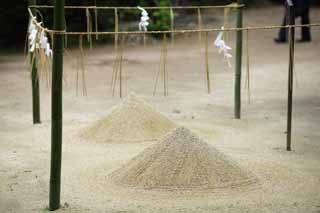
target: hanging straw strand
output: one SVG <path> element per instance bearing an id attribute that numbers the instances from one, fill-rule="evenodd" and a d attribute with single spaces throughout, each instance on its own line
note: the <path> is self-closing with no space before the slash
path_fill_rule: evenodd
<path id="1" fill-rule="evenodd" d="M 115 27 L 114 32 L 115 30 L 116 34 L 114 34 L 114 43 L 115 51 L 117 51 L 118 47 L 118 34 L 117 34 L 119 31 L 119 24 L 118 15 L 118 11 L 116 7 L 114 10 L 114 15 L 115 23 L 114 21 Z"/>
<path id="2" fill-rule="evenodd" d="M 94 11 L 95 19 L 95 31 L 98 32 L 98 11 L 96 7 Z M 100 39 L 99 38 L 99 36 L 97 33 L 96 35 L 96 40 Z M 97 6 L 97 4 L 96 0 L 95 1 L 95 6 Z"/>
<path id="3" fill-rule="evenodd" d="M 206 32 L 205 35 L 205 71 L 206 75 L 207 89 L 209 95 L 211 91 L 210 78 L 209 62 L 208 45 L 208 32 Z"/>
<path id="4" fill-rule="evenodd" d="M 171 24 L 170 22 L 171 30 L 171 31 L 175 31 L 174 30 L 174 13 L 172 8 L 170 8 L 170 20 Z M 174 42 L 174 33 L 172 32 L 171 35 L 171 43 L 173 46 Z"/>
<path id="5" fill-rule="evenodd" d="M 250 58 L 249 41 L 249 30 L 247 30 L 246 33 L 246 75 L 245 88 L 247 89 L 248 101 L 249 105 L 251 103 L 251 99 L 250 82 Z"/>
<path id="6" fill-rule="evenodd" d="M 79 46 L 80 50 L 80 63 L 82 74 L 82 81 L 83 91 L 83 95 L 87 96 L 86 78 L 86 75 L 84 63 L 84 52 L 83 43 L 83 39 L 82 37 L 84 36 L 80 36 Z"/>
<path id="7" fill-rule="evenodd" d="M 87 7 L 86 11 L 87 25 L 87 39 L 89 43 L 90 47 L 91 50 L 92 48 L 92 36 L 91 38 L 92 32 L 92 26 L 91 15 L 89 10 Z"/>
<path id="8" fill-rule="evenodd" d="M 202 27 L 203 23 L 202 22 L 202 18 L 201 9 L 199 8 L 197 8 L 198 20 L 198 28 L 199 32 L 198 37 L 199 35 L 199 41 L 201 45 L 202 37 Z"/>

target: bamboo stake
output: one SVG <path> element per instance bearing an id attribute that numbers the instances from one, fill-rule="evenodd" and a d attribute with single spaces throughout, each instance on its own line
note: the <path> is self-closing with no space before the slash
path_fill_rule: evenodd
<path id="1" fill-rule="evenodd" d="M 95 19 L 95 31 L 98 32 L 98 11 L 96 7 L 94 11 Z M 100 39 L 99 38 L 99 36 L 97 33 L 96 35 L 96 40 Z M 95 6 L 97 6 L 97 4 L 96 0 L 95 1 Z"/>
<path id="2" fill-rule="evenodd" d="M 36 60 L 36 56 L 35 51 L 34 53 L 30 53 L 30 58 L 31 72 L 31 76 L 32 94 L 32 98 L 33 118 L 33 124 L 37 124 L 41 123 L 40 114 L 40 88 L 39 81 L 38 70 Z M 36 0 L 28 0 L 28 5 L 36 5 Z"/>
<path id="3" fill-rule="evenodd" d="M 230 12 L 230 8 L 224 8 L 224 29 L 230 28 L 229 27 L 229 20 Z M 228 43 L 229 39 L 229 35 L 228 31 L 224 31 L 223 34 L 223 38 L 226 43 Z"/>
<path id="4" fill-rule="evenodd" d="M 208 50 L 208 32 L 206 32 L 205 35 L 205 65 L 206 75 L 207 89 L 209 95 L 211 92 L 210 77 L 209 63 Z"/>
<path id="5" fill-rule="evenodd" d="M 288 81 L 288 97 L 287 118 L 287 151 L 291 151 L 291 146 L 292 126 L 292 110 L 293 90 L 293 79 L 294 59 L 294 45 L 295 33 L 295 29 L 296 28 L 293 27 L 289 28 L 289 60 Z M 289 25 L 294 25 L 295 23 L 294 11 L 294 7 L 291 1 L 287 1 L 288 7 L 288 15 Z"/>
<path id="6" fill-rule="evenodd" d="M 51 154 L 50 177 L 49 204 L 49 210 L 52 211 L 60 208 L 60 200 L 61 178 L 61 165 L 62 143 L 62 87 L 63 65 L 63 50 L 64 48 L 63 35 L 54 35 L 53 57 L 52 78 L 52 114 L 51 118 L 52 122 L 51 131 Z M 54 30 L 64 30 L 64 0 L 55 0 L 54 19 Z"/>
<path id="7" fill-rule="evenodd" d="M 235 94 L 234 98 L 235 103 L 235 107 L 234 111 L 236 120 L 241 118 L 241 80 L 242 60 L 242 44 L 243 36 L 242 31 L 238 30 L 236 34 L 236 52 L 235 81 Z M 237 11 L 237 28 L 242 28 L 243 26 L 243 12 L 242 8 L 238 8 Z M 237 0 L 238 4 L 242 4 L 242 0 Z"/>

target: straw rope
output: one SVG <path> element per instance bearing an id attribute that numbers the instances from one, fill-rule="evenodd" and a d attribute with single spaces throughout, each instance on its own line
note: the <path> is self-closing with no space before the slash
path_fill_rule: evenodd
<path id="1" fill-rule="evenodd" d="M 163 78 L 164 96 L 168 96 L 168 82 L 169 80 L 168 73 L 166 65 L 167 57 L 167 36 L 164 32 L 163 37 L 163 39 L 161 51 L 160 58 L 159 70 L 158 70 L 155 82 L 153 94 L 155 97 L 157 88 L 160 75 L 161 73 Z"/>
<path id="2" fill-rule="evenodd" d="M 212 9 L 231 8 L 242 8 L 246 5 L 242 4 L 238 4 L 234 3 L 232 4 L 226 5 L 206 6 L 163 6 L 145 7 L 143 8 L 148 10 L 167 9 L 199 9 L 197 8 L 204 9 Z M 99 6 L 100 7 L 94 6 L 66 6 L 63 8 L 68 9 L 97 9 L 102 10 L 106 9 L 107 10 L 111 9 L 112 10 L 117 9 L 126 10 L 130 10 L 137 9 L 137 7 L 117 7 Z M 54 6 L 48 5 L 31 5 L 27 8 L 45 8 L 47 9 L 54 8 Z"/>
<path id="3" fill-rule="evenodd" d="M 125 35 L 134 34 L 154 34 L 173 33 L 178 34 L 193 33 L 206 32 L 235 31 L 257 30 L 270 30 L 286 28 L 299 27 L 319 27 L 320 23 L 306 24 L 287 25 L 283 26 L 281 25 L 259 26 L 248 26 L 240 28 L 223 28 L 225 29 L 217 28 L 204 29 L 198 30 L 200 29 L 188 30 L 178 30 L 156 31 L 149 31 L 145 32 L 139 31 L 133 31 L 111 32 L 67 32 L 64 30 L 53 30 L 45 28 L 40 23 L 33 19 L 32 20 L 37 27 L 42 30 L 48 33 L 57 34 L 78 35 L 97 35 L 95 34 L 102 35 L 112 35 L 127 34 Z M 34 17 L 30 9 L 28 9 L 29 13 L 31 17 Z"/>

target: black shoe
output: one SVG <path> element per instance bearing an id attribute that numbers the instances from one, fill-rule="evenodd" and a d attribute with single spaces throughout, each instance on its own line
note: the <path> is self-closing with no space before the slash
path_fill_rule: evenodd
<path id="1" fill-rule="evenodd" d="M 283 43 L 287 43 L 287 41 L 283 39 L 275 38 L 274 41 L 276 43 L 280 43 L 278 44 Z"/>
<path id="2" fill-rule="evenodd" d="M 300 39 L 296 41 L 299 43 L 310 42 L 311 42 L 311 39 Z"/>

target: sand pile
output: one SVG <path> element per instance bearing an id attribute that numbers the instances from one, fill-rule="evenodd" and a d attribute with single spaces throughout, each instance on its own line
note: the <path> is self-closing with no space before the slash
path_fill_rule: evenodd
<path id="1" fill-rule="evenodd" d="M 243 170 L 234 162 L 218 151 L 213 147 L 202 140 L 185 127 L 179 127 L 165 136 L 156 144 L 145 150 L 121 168 L 110 174 L 111 180 L 117 184 L 121 185 L 130 186 L 147 189 L 190 190 L 200 190 L 213 189 L 227 187 L 235 187 L 248 184 L 252 182 L 252 176 Z"/>
<path id="2" fill-rule="evenodd" d="M 111 110 L 110 114 L 96 123 L 91 127 L 84 130 L 81 134 L 86 140 L 91 140 L 99 142 L 129 142 L 146 141 L 155 140 L 164 135 L 169 131 L 175 128 L 176 126 L 173 122 L 159 112 L 158 112 L 142 99 L 138 97 L 134 94 L 130 94 L 125 100 Z"/>

